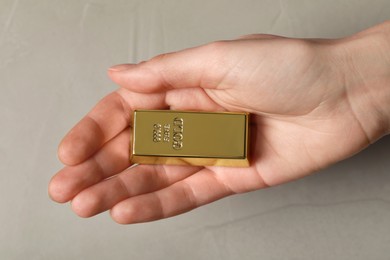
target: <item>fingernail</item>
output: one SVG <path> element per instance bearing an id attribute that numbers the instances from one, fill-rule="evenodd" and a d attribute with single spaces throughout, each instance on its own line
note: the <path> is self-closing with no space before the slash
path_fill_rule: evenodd
<path id="1" fill-rule="evenodd" d="M 108 70 L 113 72 L 117 72 L 127 70 L 134 66 L 133 64 L 119 64 L 121 65 L 116 65 L 109 68 Z"/>

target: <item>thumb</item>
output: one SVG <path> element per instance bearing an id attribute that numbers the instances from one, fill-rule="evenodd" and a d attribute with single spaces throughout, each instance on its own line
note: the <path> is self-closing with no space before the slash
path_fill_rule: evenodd
<path id="1" fill-rule="evenodd" d="M 138 64 L 124 64 L 111 67 L 108 71 L 109 76 L 114 82 L 123 87 L 136 92 L 148 93 L 164 91 L 171 89 L 182 88 L 193 88 L 197 87 L 206 88 L 217 88 L 229 68 L 226 63 L 222 58 L 227 50 L 225 42 L 218 42 L 172 53 L 164 54 L 155 57 L 150 60 L 142 62 Z"/>

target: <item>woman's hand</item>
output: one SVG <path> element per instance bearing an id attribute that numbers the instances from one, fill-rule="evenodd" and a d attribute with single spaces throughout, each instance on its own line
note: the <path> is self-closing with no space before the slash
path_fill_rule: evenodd
<path id="1" fill-rule="evenodd" d="M 77 124 L 63 140 L 59 148 L 59 157 L 66 166 L 52 178 L 49 189 L 50 196 L 58 202 L 72 201 L 72 209 L 81 217 L 89 217 L 110 209 L 112 218 L 119 223 L 130 223 L 150 221 L 179 214 L 229 195 L 260 189 L 300 178 L 348 157 L 389 132 L 390 98 L 390 85 L 389 24 L 383 24 L 351 37 L 339 40 L 311 40 L 293 39 L 267 35 L 253 35 L 230 41 L 217 42 L 179 52 L 161 55 L 146 62 L 115 66 L 109 70 L 109 75 L 121 88 L 101 100 L 92 111 Z M 251 132 L 251 167 L 245 168 L 178 166 L 162 165 L 140 165 L 130 168 L 128 147 L 131 140 L 130 112 L 135 109 L 164 109 L 220 111 L 247 111 L 252 113 Z"/>

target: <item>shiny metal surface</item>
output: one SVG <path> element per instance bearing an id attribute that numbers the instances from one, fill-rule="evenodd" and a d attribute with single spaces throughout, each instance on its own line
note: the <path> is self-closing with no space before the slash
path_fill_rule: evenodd
<path id="1" fill-rule="evenodd" d="M 249 113 L 243 113 L 199 112 L 181 111 L 159 110 L 138 110 L 134 112 L 133 135 L 133 141 L 131 149 L 131 161 L 135 163 L 156 164 L 201 165 L 235 166 L 240 167 L 249 166 L 248 155 L 248 127 Z"/>

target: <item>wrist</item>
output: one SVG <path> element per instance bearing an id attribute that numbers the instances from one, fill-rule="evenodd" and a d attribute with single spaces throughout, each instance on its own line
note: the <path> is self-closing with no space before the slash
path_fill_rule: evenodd
<path id="1" fill-rule="evenodd" d="M 381 137 L 390 133 L 390 21 L 374 27 L 349 37 L 336 41 L 335 48 L 340 56 L 344 65 L 342 70 L 346 92 L 346 96 L 352 111 L 364 130 L 370 142 L 374 142 Z"/>

